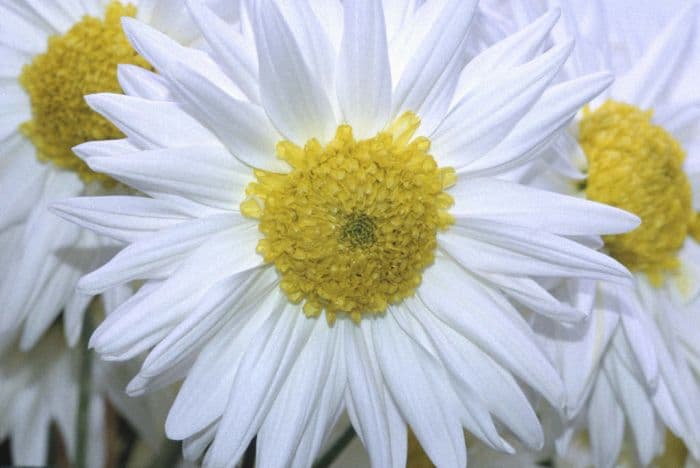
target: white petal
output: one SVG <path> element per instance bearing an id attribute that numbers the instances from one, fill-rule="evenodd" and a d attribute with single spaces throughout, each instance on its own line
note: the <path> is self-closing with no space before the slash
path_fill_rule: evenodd
<path id="1" fill-rule="evenodd" d="M 454 98 L 453 104 L 462 99 L 464 95 L 480 83 L 486 80 L 492 73 L 514 68 L 532 59 L 540 50 L 548 34 L 556 23 L 560 15 L 559 10 L 551 10 L 524 28 L 490 47 L 478 55 L 469 62 L 462 73 Z"/>
<path id="2" fill-rule="evenodd" d="M 388 314 L 378 321 L 374 321 L 371 327 L 380 368 L 395 402 L 433 463 L 438 466 L 466 466 L 466 449 L 463 432 L 458 416 L 445 397 L 448 388 L 438 386 L 441 380 L 434 380 L 436 373 L 430 370 L 436 365 L 430 361 L 430 357 L 414 344 L 398 325 L 392 315 Z"/>
<path id="3" fill-rule="evenodd" d="M 330 328 L 323 319 L 317 320 L 308 341 L 299 355 L 295 364 L 270 409 L 258 433 L 256 446 L 257 452 L 256 461 L 260 466 L 284 468 L 290 466 L 299 442 L 309 422 L 312 412 L 318 404 L 318 399 L 324 386 L 334 384 L 328 381 L 330 367 L 338 331 Z M 310 457 L 306 464 L 313 464 L 313 458 Z"/>
<path id="4" fill-rule="evenodd" d="M 621 101 L 633 103 L 642 108 L 648 108 L 653 106 L 657 97 L 661 95 L 666 89 L 677 70 L 687 56 L 687 45 L 698 21 L 699 8 L 694 2 L 690 7 L 679 13 L 654 40 L 642 58 L 626 73 L 618 78 L 612 89 L 612 93 L 615 98 Z"/>
<path id="5" fill-rule="evenodd" d="M 470 220 L 488 220 L 501 222 L 562 235 L 595 235 L 624 233 L 637 227 L 641 221 L 637 216 L 616 208 L 575 197 L 558 194 L 492 178 L 482 178 L 468 179 L 463 178 L 449 190 L 456 203 L 449 211 L 455 217 L 457 225 L 467 226 Z"/>
<path id="6" fill-rule="evenodd" d="M 453 330 L 445 323 L 440 321 L 417 299 L 407 300 L 407 305 L 429 335 L 445 367 L 462 387 L 471 391 L 476 402 L 484 405 L 524 442 L 529 448 L 540 449 L 544 442 L 544 437 L 537 417 L 529 402 L 513 377 L 476 346 L 457 332 Z"/>
<path id="7" fill-rule="evenodd" d="M 215 234 L 234 228 L 240 231 L 255 229 L 248 222 L 236 214 L 214 216 L 182 223 L 172 228 L 130 245 L 124 249 L 108 263 L 99 269 L 83 277 L 78 285 L 79 289 L 86 293 L 96 294 L 115 286 L 133 280 L 161 276 L 166 269 L 202 244 Z"/>
<path id="8" fill-rule="evenodd" d="M 218 140 L 208 131 L 178 105 L 174 103 L 161 101 L 150 101 L 135 97 L 116 94 L 104 93 L 89 95 L 85 98 L 89 106 L 112 122 L 131 139 L 133 143 L 144 149 L 153 149 L 169 147 L 213 146 L 218 146 Z"/>
<path id="9" fill-rule="evenodd" d="M 200 459 L 213 440 L 218 429 L 217 423 L 212 423 L 210 426 L 196 434 L 184 440 L 182 444 L 183 458 L 188 461 L 195 463 Z"/>
<path id="10" fill-rule="evenodd" d="M 601 467 L 612 467 L 618 458 L 624 433 L 624 415 L 618 403 L 608 380 L 604 373 L 599 375 L 591 398 L 588 416 L 588 432 L 594 457 L 595 465 Z"/>
<path id="11" fill-rule="evenodd" d="M 606 374 L 612 386 L 620 397 L 619 400 L 628 422 L 635 441 L 635 446 L 640 456 L 640 461 L 645 467 L 649 464 L 660 448 L 656 443 L 656 415 L 646 388 L 641 385 L 624 367 L 617 359 L 607 359 L 606 364 Z"/>
<path id="12" fill-rule="evenodd" d="M 402 73 L 394 91 L 394 98 L 392 104 L 394 117 L 404 111 L 414 111 L 426 124 L 425 130 L 429 132 L 444 118 L 450 104 L 461 71 L 464 65 L 464 48 L 476 5 L 476 0 L 448 0 L 428 33 L 412 56 Z M 430 6 L 437 9 L 438 5 Z"/>
<path id="13" fill-rule="evenodd" d="M 249 315 L 247 320 L 222 328 L 203 348 L 189 372 L 170 410 L 165 426 L 168 437 L 178 440 L 188 437 L 204 429 L 223 414 L 226 408 L 231 388 L 243 357 L 262 326 L 271 316 L 282 313 L 287 300 L 278 289 L 260 299 L 260 309 Z"/>
<path id="14" fill-rule="evenodd" d="M 335 130 L 336 123 L 330 103 L 323 86 L 313 75 L 289 26 L 272 0 L 262 0 L 255 4 L 257 8 L 255 34 L 259 64 L 261 100 L 271 120 L 280 133 L 290 140 L 298 144 L 303 144 L 311 138 L 316 138 L 323 143 L 331 139 Z"/>
<path id="15" fill-rule="evenodd" d="M 364 321 L 359 327 L 352 324 L 346 324 L 345 331 L 345 344 L 346 348 L 345 359 L 348 382 L 348 387 L 345 400 L 349 415 L 353 425 L 368 452 L 371 461 L 373 466 L 395 467 L 406 465 L 393 457 L 391 435 L 389 426 L 386 397 L 384 390 L 384 383 L 376 359 L 375 352 L 371 339 L 363 334 L 362 328 L 368 328 Z"/>
<path id="16" fill-rule="evenodd" d="M 228 405 L 221 420 L 216 437 L 207 455 L 206 463 L 216 466 L 232 466 L 243 454 L 249 443 L 259 428 L 303 347 L 308 340 L 316 319 L 308 319 L 296 305 L 289 305 L 280 313 L 270 317 L 261 327 L 243 356 L 239 369 L 234 379 L 228 401 Z"/>
<path id="17" fill-rule="evenodd" d="M 334 81 L 336 50 L 327 34 L 327 30 L 315 13 L 310 0 L 298 0 L 293 2 L 274 0 L 289 28 L 312 75 L 318 78 L 318 82 L 330 97 L 334 95 Z"/>
<path id="18" fill-rule="evenodd" d="M 125 243 L 132 243 L 145 238 L 159 231 L 172 227 L 182 222 L 190 220 L 196 216 L 196 211 L 187 208 L 185 204 L 172 201 L 130 196 L 109 196 L 105 197 L 82 197 L 62 200 L 51 205 L 51 209 L 65 219 L 97 233 Z"/>
<path id="19" fill-rule="evenodd" d="M 172 97 L 168 88 L 167 83 L 163 77 L 146 69 L 134 65 L 126 64 L 119 64 L 117 70 L 117 74 L 119 83 L 125 94 L 149 100 L 162 101 L 172 101 Z"/>
<path id="20" fill-rule="evenodd" d="M 555 85 L 546 90 L 541 97 L 524 117 L 502 141 L 487 153 L 462 168 L 460 171 L 471 176 L 495 174 L 517 166 L 535 158 L 559 133 L 582 107 L 603 90 L 609 86 L 613 77 L 607 73 L 598 73 Z M 576 142 L 573 151 L 581 151 Z M 571 152 L 567 151 L 566 156 L 570 157 Z M 562 144 L 561 138 L 557 143 Z"/>
<path id="21" fill-rule="evenodd" d="M 118 157 L 89 157 L 84 159 L 93 171 L 109 174 L 128 185 L 157 198 L 180 202 L 182 198 L 210 207 L 227 211 L 238 211 L 240 202 L 245 198 L 245 188 L 252 180 L 252 172 L 236 160 L 224 148 L 208 146 L 197 146 L 146 150 L 123 154 Z"/>
<path id="22" fill-rule="evenodd" d="M 302 436 L 294 455 L 294 459 L 290 465 L 295 468 L 304 468 L 310 465 L 329 436 L 328 428 L 334 427 L 343 409 L 343 397 L 345 393 L 346 383 L 344 342 L 345 333 L 340 328 L 344 324 L 339 322 L 334 326 L 338 327 L 335 348 L 331 357 L 331 366 L 328 372 L 327 383 L 321 386 L 321 393 L 315 401 L 315 405 L 305 432 Z"/>
<path id="23" fill-rule="evenodd" d="M 252 103 L 260 103 L 258 70 L 257 59 L 252 45 L 246 43 L 246 38 L 216 15 L 207 5 L 200 0 L 188 0 L 187 5 L 194 20 L 199 26 L 200 30 L 211 48 L 213 55 L 229 77 L 241 90 Z"/>
<path id="24" fill-rule="evenodd" d="M 144 295 L 136 295 L 133 300 L 127 301 L 101 324 L 91 338 L 90 345 L 107 360 L 124 360 L 132 357 L 161 341 L 174 329 L 178 335 L 182 329 L 191 323 L 185 319 L 191 313 L 201 314 L 197 307 L 210 305 L 202 299 L 212 294 L 212 301 L 216 302 L 225 296 L 226 290 L 222 291 L 218 282 L 244 272 L 256 269 L 261 261 L 252 251 L 254 243 L 251 233 L 239 228 L 226 231 L 211 237 L 209 241 L 198 248 L 192 254 L 169 278 Z M 177 365 L 179 361 L 169 361 L 171 367 Z M 231 249 L 231 245 L 240 245 L 241 249 Z M 158 372 L 152 372 L 145 377 L 152 377 Z M 159 310 L 160 314 L 152 314 L 152 310 Z M 177 348 L 172 350 L 174 354 L 181 349 Z M 134 323 L 139 323 L 139 327 L 134 327 Z M 163 352 L 161 347 L 156 354 Z M 164 373 L 163 368 L 157 370 Z"/>
<path id="25" fill-rule="evenodd" d="M 344 26 L 340 52 L 338 59 L 337 82 L 338 98 L 343 117 L 353 128 L 354 135 L 359 139 L 371 137 L 384 127 L 388 122 L 391 103 L 391 75 L 383 10 L 381 0 L 353 0 L 344 3 Z"/>
<path id="26" fill-rule="evenodd" d="M 16 425 L 12 431 L 10 439 L 10 446 L 13 462 L 19 465 L 42 466 L 47 462 L 49 447 L 49 436 L 50 422 L 48 408 L 43 404 L 42 397 L 39 393 L 39 389 L 30 387 L 22 391 L 27 393 L 15 401 L 15 417 Z"/>
<path id="27" fill-rule="evenodd" d="M 539 392 L 556 407 L 562 406 L 564 395 L 561 381 L 555 370 L 535 344 L 534 335 L 520 315 L 507 301 L 490 291 L 453 262 L 439 257 L 433 266 L 425 271 L 422 285 L 418 293 L 428 308 L 436 315 L 512 372 Z"/>
<path id="28" fill-rule="evenodd" d="M 211 81 L 205 73 L 183 61 L 172 63 L 172 78 L 178 87 L 178 91 L 194 115 L 212 131 L 234 156 L 244 163 L 250 166 L 270 171 L 283 172 L 288 171 L 288 165 L 275 157 L 275 146 L 282 138 L 272 125 L 263 108 L 255 104 L 237 99 Z"/>
<path id="29" fill-rule="evenodd" d="M 416 10 L 416 5 L 422 2 L 419 0 L 403 0 L 399 1 L 389 0 L 382 0 L 384 9 L 386 22 L 387 38 L 391 41 L 394 36 L 403 26 L 407 20 L 409 20 Z"/>
<path id="30" fill-rule="evenodd" d="M 513 69 L 497 72 L 468 91 L 462 100 L 455 105 L 431 137 L 432 150 L 441 164 L 458 168 L 482 155 L 496 146 L 530 110 L 532 106 L 540 97 L 572 50 L 573 43 L 569 42 L 553 48 L 532 61 Z"/>
<path id="31" fill-rule="evenodd" d="M 483 274 L 482 272 L 481 276 L 498 287 L 502 291 L 517 302 L 542 315 L 548 316 L 556 320 L 563 321 L 579 321 L 587 315 L 587 311 L 581 310 L 565 303 L 557 299 L 553 295 L 534 280 L 527 278 L 493 274 Z"/>
<path id="32" fill-rule="evenodd" d="M 463 265 L 468 268 L 489 273 L 552 277 L 562 276 L 595 279 L 603 279 L 623 284 L 631 284 L 630 274 L 621 264 L 604 254 L 567 239 L 538 230 L 534 230 L 505 224 L 479 220 L 470 222 L 468 227 L 454 227 L 449 231 L 438 236 L 440 246 Z"/>
<path id="33" fill-rule="evenodd" d="M 22 138 L 15 142 L 5 140 L 3 144 L 12 153 L 0 154 L 0 232 L 11 226 L 25 221 L 37 203 L 41 193 L 37 188 L 42 187 L 46 184 L 48 176 L 52 169 L 36 160 L 35 149 L 32 144 Z"/>
<path id="34" fill-rule="evenodd" d="M 185 360 L 188 355 L 197 353 L 218 330 L 224 327 L 234 328 L 242 326 L 251 311 L 260 313 L 256 308 L 260 307 L 260 298 L 268 296 L 272 288 L 276 286 L 279 280 L 276 274 L 269 269 L 245 270 L 219 282 L 209 289 L 197 305 L 149 354 L 145 360 L 139 373 L 144 379 L 160 374 L 169 368 Z"/>

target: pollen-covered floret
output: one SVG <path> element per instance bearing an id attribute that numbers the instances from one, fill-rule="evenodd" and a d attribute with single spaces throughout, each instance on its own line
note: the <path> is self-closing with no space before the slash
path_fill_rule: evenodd
<path id="1" fill-rule="evenodd" d="M 593 112 L 586 108 L 580 126 L 579 140 L 588 160 L 587 198 L 621 208 L 638 215 L 642 221 L 641 226 L 629 233 L 604 237 L 605 245 L 609 253 L 631 270 L 645 272 L 654 283 L 660 283 L 663 272 L 676 270 L 678 266 L 677 254 L 688 234 L 692 234 L 696 220 L 696 214 L 692 211 L 691 192 L 689 181 L 683 170 L 684 152 L 680 144 L 663 128 L 652 123 L 652 112 L 642 110 L 632 105 L 612 101 L 608 101 Z"/>
<path id="2" fill-rule="evenodd" d="M 434 259 L 437 231 L 450 225 L 453 218 L 446 212 L 454 200 L 443 190 L 455 182 L 454 170 L 439 168 L 429 152 L 430 141 L 422 137 L 411 139 L 420 122 L 414 114 L 407 113 L 396 121 L 389 129 L 368 140 L 355 141 L 351 126 L 340 125 L 334 139 L 324 147 L 313 138 L 302 148 L 288 141 L 278 144 L 278 155 L 293 167 L 289 175 L 256 171 L 257 181 L 250 184 L 247 190 L 249 199 L 242 204 L 242 213 L 260 219 L 260 230 L 266 235 L 257 245 L 266 262 L 274 263 L 282 277 L 281 287 L 293 302 L 305 301 L 304 310 L 308 316 L 318 316 L 324 309 L 331 324 L 338 312 L 347 313 L 357 322 L 364 313 L 383 313 L 389 305 L 410 296 L 421 281 L 422 272 Z"/>

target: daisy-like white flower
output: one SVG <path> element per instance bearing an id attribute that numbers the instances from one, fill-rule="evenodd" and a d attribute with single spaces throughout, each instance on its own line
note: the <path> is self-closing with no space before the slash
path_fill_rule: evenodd
<path id="1" fill-rule="evenodd" d="M 47 210 L 47 205 L 61 197 L 110 192 L 118 189 L 116 182 L 107 176 L 90 170 L 70 149 L 88 140 L 120 138 L 122 134 L 116 127 L 94 112 L 85 103 L 82 95 L 101 91 L 120 92 L 116 66 L 121 63 L 147 67 L 147 62 L 134 51 L 122 32 L 120 18 L 131 15 L 168 33 L 183 43 L 191 43 L 199 36 L 180 0 L 92 0 L 84 1 L 54 0 L 2 0 L 0 4 L 0 282 L 0 347 L 14 341 L 17 331 L 21 333 L 20 347 L 25 350 L 33 346 L 62 310 L 68 342 L 74 344 L 79 337 L 83 314 L 90 300 L 89 296 L 74 291 L 79 276 L 101 264 L 114 253 L 111 242 L 100 241 L 95 235 L 63 221 Z M 128 89 L 140 75 L 151 73 L 141 68 L 124 67 L 119 78 L 123 87 Z M 234 1 L 218 9 L 229 18 L 235 18 Z"/>
<path id="2" fill-rule="evenodd" d="M 16 349 L 6 350 L 0 359 L 0 441 L 9 437 L 12 460 L 15 465 L 32 466 L 43 466 L 47 464 L 51 426 L 55 425 L 61 437 L 69 459 L 73 462 L 75 454 L 80 386 L 80 351 L 68 348 L 58 327 L 52 327 L 33 349 L 27 352 L 22 352 Z M 88 425 L 90 434 L 86 439 L 86 466 L 101 467 L 106 464 L 106 448 L 105 413 L 107 400 L 122 415 L 128 420 L 153 450 L 157 450 L 164 439 L 162 425 L 170 398 L 162 393 L 136 399 L 127 397 L 122 391 L 131 365 L 113 364 L 95 360 L 90 378 L 92 390 L 89 397 Z"/>
<path id="3" fill-rule="evenodd" d="M 700 452 L 700 387 L 688 364 L 698 357 L 700 332 L 700 249 L 697 243 L 700 145 L 696 132 L 700 110 L 700 95 L 675 92 L 676 83 L 683 83 L 695 73 L 699 50 L 688 47 L 700 20 L 697 4 L 683 11 L 650 41 L 647 37 L 643 48 L 633 40 L 645 34 L 630 34 L 630 24 L 618 15 L 608 16 L 602 2 L 562 2 L 565 29 L 577 36 L 578 47 L 561 75 L 565 79 L 602 69 L 613 70 L 617 81 L 587 107 L 548 151 L 552 177 L 534 178 L 560 191 L 619 207 L 641 216 L 642 226 L 627 234 L 604 237 L 604 249 L 635 273 L 635 289 L 603 282 L 570 282 L 556 290 L 557 297 L 566 298 L 582 309 L 592 308 L 590 319 L 573 328 L 537 317 L 532 321 L 561 371 L 567 391 L 569 422 L 557 444 L 563 455 L 573 434 L 587 428 L 595 466 L 613 466 L 617 460 L 628 428 L 638 463 L 646 465 L 663 450 L 666 427 L 683 439 L 696 458 Z M 521 17 L 535 16 L 540 9 L 534 3 L 520 2 Z"/>
<path id="4" fill-rule="evenodd" d="M 185 377 L 165 426 L 168 436 L 184 440 L 185 455 L 211 466 L 234 466 L 256 433 L 259 466 L 309 466 L 338 416 L 346 409 L 375 466 L 404 466 L 408 424 L 435 465 L 459 467 L 467 464 L 463 428 L 498 450 L 513 451 L 497 431 L 494 418 L 530 448 L 543 444 L 541 427 L 516 377 L 556 406 L 562 403 L 561 381 L 536 345 L 534 335 L 506 296 L 563 320 L 580 319 L 578 310 L 561 305 L 530 277 L 536 276 L 581 277 L 625 283 L 630 279 L 622 265 L 573 239 L 635 228 L 638 219 L 620 210 L 499 180 L 496 175 L 533 157 L 583 104 L 611 82 L 608 74 L 598 74 L 548 87 L 572 49 L 570 41 L 537 53 L 558 16 L 554 11 L 470 61 L 466 49 L 476 1 L 457 0 L 418 2 L 361 0 L 312 2 L 258 0 L 242 10 L 240 27 L 229 27 L 198 1 L 187 2 L 212 54 L 186 48 L 140 22 L 125 19 L 125 31 L 134 46 L 162 75 L 144 75 L 129 96 L 102 94 L 88 96 L 88 103 L 128 135 L 124 140 L 82 144 L 75 149 L 93 171 L 105 173 L 149 196 L 79 197 L 53 206 L 63 217 L 130 245 L 79 282 L 82 292 L 94 294 L 135 279 L 145 281 L 141 290 L 100 324 L 90 343 L 106 359 L 124 360 L 150 349 L 150 354 L 128 389 L 134 395 Z"/>

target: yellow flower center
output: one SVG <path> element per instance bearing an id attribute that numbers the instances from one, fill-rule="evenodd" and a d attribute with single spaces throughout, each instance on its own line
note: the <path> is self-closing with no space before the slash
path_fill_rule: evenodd
<path id="1" fill-rule="evenodd" d="M 664 129 L 652 123 L 652 112 L 642 110 L 632 105 L 612 101 L 608 101 L 593 112 L 584 108 L 584 117 L 580 124 L 579 140 L 588 160 L 588 177 L 585 189 L 587 198 L 618 207 L 638 215 L 642 222 L 638 228 L 626 234 L 606 236 L 604 240 L 609 253 L 631 270 L 646 273 L 655 284 L 660 284 L 664 272 L 676 270 L 679 266 L 677 255 L 687 235 L 696 231 L 696 216 L 692 209 L 690 184 L 683 170 L 684 152 L 678 141 Z"/>
<path id="2" fill-rule="evenodd" d="M 434 259 L 437 231 L 447 227 L 454 221 L 447 211 L 454 201 L 444 190 L 455 182 L 454 169 L 439 168 L 429 152 L 430 141 L 425 137 L 412 138 L 420 123 L 416 114 L 405 113 L 386 130 L 367 140 L 356 141 L 349 125 L 339 125 L 334 139 L 324 147 L 313 138 L 302 148 L 288 141 L 280 142 L 277 147 L 278 156 L 290 164 L 293 169 L 287 175 L 255 170 L 256 181 L 251 183 L 246 190 L 249 198 L 241 204 L 242 214 L 259 219 L 259 228 L 264 235 L 257 247 L 267 263 L 273 263 L 281 275 L 281 288 L 292 302 L 304 302 L 303 310 L 308 317 L 317 317 L 324 309 L 330 325 L 334 322 L 337 313 L 346 313 L 357 323 L 364 314 L 381 314 L 389 305 L 412 295 L 421 280 L 422 272 Z"/>
<path id="3" fill-rule="evenodd" d="M 124 5 L 117 1 L 113 1 L 107 6 L 104 20 L 87 15 L 63 35 L 50 37 L 46 52 L 35 57 L 31 63 L 25 66 L 19 79 L 30 98 L 33 118 L 21 126 L 21 130 L 34 144 L 39 160 L 52 163 L 61 168 L 76 171 L 85 183 L 96 181 L 111 186 L 115 182 L 106 175 L 92 172 L 85 163 L 72 152 L 71 148 L 87 141 L 123 138 L 122 133 L 111 123 L 90 109 L 84 101 L 84 95 L 99 92 L 122 92 L 117 80 L 117 65 L 122 63 L 139 65 L 149 69 L 148 63 L 131 47 L 121 28 L 121 17 L 136 15 L 136 6 Z"/>

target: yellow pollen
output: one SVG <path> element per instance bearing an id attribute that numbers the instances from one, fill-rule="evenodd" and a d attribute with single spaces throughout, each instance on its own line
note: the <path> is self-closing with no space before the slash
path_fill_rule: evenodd
<path id="1" fill-rule="evenodd" d="M 588 160 L 588 178 L 585 188 L 587 198 L 618 207 L 638 215 L 642 222 L 639 228 L 626 234 L 606 236 L 604 240 L 609 253 L 631 270 L 646 273 L 654 284 L 660 285 L 665 273 L 677 270 L 679 265 L 677 254 L 687 236 L 695 230 L 696 216 L 692 209 L 690 184 L 683 170 L 684 152 L 678 141 L 664 129 L 652 123 L 652 111 L 643 111 L 632 105 L 612 101 L 608 101 L 594 111 L 584 108 L 584 117 L 580 124 L 579 140 Z"/>
<path id="2" fill-rule="evenodd" d="M 113 1 L 107 6 L 104 20 L 87 15 L 64 34 L 49 38 L 46 52 L 35 57 L 22 71 L 19 80 L 31 99 L 32 119 L 21 126 L 21 130 L 34 143 L 39 161 L 52 163 L 61 168 L 75 171 L 85 183 L 97 182 L 110 186 L 116 183 L 106 175 L 95 173 L 71 151 L 72 147 L 88 141 L 123 138 L 122 133 L 111 123 L 90 109 L 84 101 L 84 95 L 99 92 L 122 92 L 117 80 L 117 64 L 134 64 L 150 69 L 148 64 L 130 45 L 122 30 L 121 21 L 122 16 L 136 16 L 136 6 L 124 5 L 117 1 Z"/>
<path id="3" fill-rule="evenodd" d="M 421 280 L 423 270 L 433 262 L 437 231 L 448 227 L 454 221 L 447 211 L 454 201 L 444 190 L 455 182 L 454 169 L 439 168 L 429 152 L 430 141 L 425 137 L 412 138 L 421 121 L 414 113 L 405 113 L 386 130 L 367 140 L 355 141 L 351 126 L 339 125 L 334 139 L 324 146 L 313 138 L 302 148 L 288 141 L 280 142 L 277 147 L 278 156 L 293 168 L 287 175 L 256 170 L 256 181 L 247 186 L 248 199 L 241 204 L 242 214 L 259 219 L 259 228 L 264 235 L 257 247 L 267 263 L 273 263 L 281 275 L 281 288 L 292 302 L 304 302 L 303 311 L 308 317 L 318 317 L 324 310 L 329 324 L 333 324 L 337 313 L 346 313 L 357 323 L 364 314 L 382 314 L 389 305 L 412 295 Z"/>

